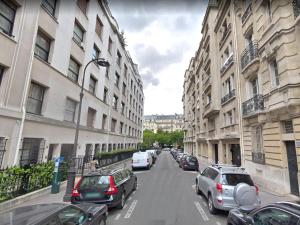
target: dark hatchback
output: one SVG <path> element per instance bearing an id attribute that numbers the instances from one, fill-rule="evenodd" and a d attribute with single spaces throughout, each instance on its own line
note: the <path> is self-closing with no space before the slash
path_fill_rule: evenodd
<path id="1" fill-rule="evenodd" d="M 199 166 L 197 158 L 194 156 L 186 155 L 181 158 L 179 164 L 180 162 L 180 167 L 184 170 L 193 170 L 197 171 L 199 170 Z"/>
<path id="2" fill-rule="evenodd" d="M 16 208 L 10 211 L 0 215 L 0 225 L 79 225 L 106 225 L 107 208 L 104 204 L 104 206 L 92 204 L 83 204 L 76 206 L 68 204 L 58 203 L 53 203 L 51 204 L 40 204 L 27 206 Z"/>
<path id="3" fill-rule="evenodd" d="M 131 192 L 137 188 L 137 178 L 135 174 L 131 171 L 127 169 L 121 169 L 123 170 L 111 171 L 99 171 L 91 173 L 82 177 L 78 182 L 73 190 L 72 195 L 71 202 L 74 204 L 78 204 L 82 202 L 90 202 L 100 204 L 106 204 L 109 208 L 116 207 L 122 209 L 125 203 L 126 198 Z"/>
<path id="4" fill-rule="evenodd" d="M 280 202 L 278 203 L 274 203 L 261 207 L 253 209 L 255 210 L 250 210 L 238 208 L 231 210 L 228 216 L 227 225 L 300 225 L 300 206 L 299 202 L 291 203 L 293 202 Z"/>

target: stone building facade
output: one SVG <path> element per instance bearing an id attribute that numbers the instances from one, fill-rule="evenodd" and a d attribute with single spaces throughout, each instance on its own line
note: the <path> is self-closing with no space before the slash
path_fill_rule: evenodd
<path id="1" fill-rule="evenodd" d="M 201 63 L 201 55 L 205 54 L 205 45 L 206 30 L 216 40 L 215 45 L 209 48 L 211 56 L 217 60 L 215 64 L 217 73 L 212 75 L 213 85 L 217 86 L 211 102 L 220 100 L 215 109 L 214 123 L 217 146 L 206 147 L 202 145 L 198 146 L 198 140 L 208 144 L 211 140 L 210 132 L 205 124 L 206 104 L 200 104 L 200 114 L 199 123 L 195 123 L 195 127 L 199 126 L 199 137 L 195 141 L 197 154 L 202 159 L 210 163 L 216 162 L 237 164 L 240 162 L 251 174 L 257 183 L 265 188 L 282 194 L 289 193 L 299 195 L 300 165 L 300 65 L 300 41 L 300 6 L 299 1 L 250 0 L 248 1 L 210 1 L 203 24 L 202 32 L 203 36 L 196 54 L 191 61 L 195 62 L 187 71 L 194 66 L 194 76 L 190 73 L 185 74 L 185 81 L 193 80 L 192 76 L 199 77 L 200 83 L 206 81 L 201 70 L 206 68 Z M 201 94 L 194 97 L 204 101 L 203 96 L 206 92 L 206 86 L 199 85 Z M 185 126 L 186 134 L 190 132 L 189 127 Z M 189 121 L 185 110 L 185 121 Z M 188 93 L 185 88 L 184 97 Z M 209 21 L 210 15 L 214 20 Z M 186 143 L 189 136 L 187 134 Z M 212 50 L 212 47 L 218 50 Z"/>
<path id="2" fill-rule="evenodd" d="M 142 142 L 142 126 L 144 106 L 143 84 L 136 65 L 125 48 L 124 38 L 119 31 L 118 26 L 109 9 L 107 1 L 87 0 L 70 1 L 46 0 L 35 1 L 25 0 L 0 0 L 1 9 L 0 18 L 0 157 L 0 168 L 7 166 L 43 162 L 58 156 L 62 156 L 67 160 L 71 158 L 78 112 L 79 96 L 85 65 L 94 58 L 103 58 L 111 64 L 107 69 L 92 62 L 86 69 L 84 84 L 84 93 L 81 117 L 79 140 L 77 152 L 78 156 L 86 155 L 91 156 L 99 152 L 120 149 L 136 148 L 138 143 Z"/>
<path id="3" fill-rule="evenodd" d="M 173 114 L 175 115 L 145 115 L 144 118 L 144 122 L 143 129 L 146 130 L 150 130 L 154 132 L 155 133 L 157 133 L 158 130 L 170 132 L 181 130 L 182 130 L 183 122 L 183 115 L 177 114 Z"/>

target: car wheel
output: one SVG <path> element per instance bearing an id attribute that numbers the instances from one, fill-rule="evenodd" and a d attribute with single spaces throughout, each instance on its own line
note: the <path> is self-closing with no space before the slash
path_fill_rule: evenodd
<path id="1" fill-rule="evenodd" d="M 208 208 L 210 213 L 212 214 L 216 214 L 217 213 L 217 209 L 214 207 L 213 200 L 211 194 L 209 194 L 208 199 Z"/>
<path id="2" fill-rule="evenodd" d="M 135 180 L 134 187 L 133 186 L 133 191 L 137 190 L 137 180 Z"/>
<path id="3" fill-rule="evenodd" d="M 201 195 L 201 191 L 199 189 L 198 183 L 196 183 L 195 190 L 196 188 L 196 193 L 197 195 Z"/>
<path id="4" fill-rule="evenodd" d="M 147 167 L 148 170 L 150 170 L 151 166 L 150 167 L 150 163 Z"/>
<path id="5" fill-rule="evenodd" d="M 121 201 L 117 207 L 119 209 L 123 209 L 123 208 L 125 204 L 125 193 L 123 192 L 121 197 Z"/>

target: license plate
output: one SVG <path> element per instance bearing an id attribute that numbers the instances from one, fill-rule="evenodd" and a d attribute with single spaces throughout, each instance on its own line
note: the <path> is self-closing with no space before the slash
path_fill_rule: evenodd
<path id="1" fill-rule="evenodd" d="M 86 193 L 85 197 L 88 198 L 94 198 L 101 197 L 101 194 L 96 192 L 94 193 Z"/>
<path id="2" fill-rule="evenodd" d="M 195 165 L 195 163 L 194 162 L 190 162 L 190 165 Z"/>

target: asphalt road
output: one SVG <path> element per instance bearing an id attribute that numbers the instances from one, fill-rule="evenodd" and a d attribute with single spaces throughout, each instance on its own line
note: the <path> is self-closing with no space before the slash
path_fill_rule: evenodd
<path id="1" fill-rule="evenodd" d="M 197 173 L 192 171 L 183 171 L 168 152 L 163 152 L 154 166 L 148 171 L 135 171 L 138 178 L 138 189 L 129 196 L 125 206 L 122 210 L 112 209 L 109 213 L 107 225 L 198 225 L 202 224 L 209 225 L 221 225 L 226 223 L 227 214 L 223 213 L 219 215 L 211 215 L 208 211 L 206 200 L 196 194 L 194 188 L 195 178 Z"/>

